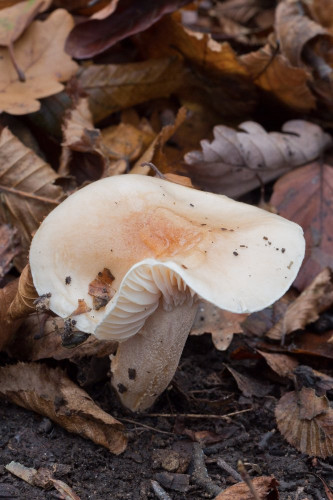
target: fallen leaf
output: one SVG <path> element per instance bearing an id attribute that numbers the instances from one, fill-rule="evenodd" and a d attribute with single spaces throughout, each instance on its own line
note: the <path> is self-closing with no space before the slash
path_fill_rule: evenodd
<path id="1" fill-rule="evenodd" d="M 76 386 L 59 368 L 52 369 L 43 364 L 27 363 L 19 363 L 0 368 L 0 395 L 12 402 L 27 409 L 34 411 L 49 418 L 70 432 L 76 433 L 105 447 L 114 454 L 120 454 L 126 449 L 127 441 L 122 424 L 97 406 L 85 391 Z"/>
<path id="2" fill-rule="evenodd" d="M 314 21 L 323 26 L 327 29 L 329 29 L 332 34 L 333 32 L 333 5 L 331 0 L 313 0 L 308 6 L 311 13 L 311 17 L 312 17 Z"/>
<path id="3" fill-rule="evenodd" d="M 251 481 L 255 490 L 257 492 L 259 500 L 278 500 L 279 496 L 277 488 L 278 484 L 274 476 L 262 476 L 260 477 L 251 478 Z M 241 482 L 227 488 L 218 495 L 214 500 L 253 500 L 253 496 L 246 483 Z"/>
<path id="4" fill-rule="evenodd" d="M 36 311 L 36 302 L 38 298 L 38 294 L 34 286 L 29 265 L 26 265 L 22 272 L 18 281 L 17 292 L 10 305 L 7 312 L 8 318 L 14 320 L 22 318 L 26 316 L 31 313 Z"/>
<path id="5" fill-rule="evenodd" d="M 326 266 L 333 268 L 333 206 L 332 202 L 333 180 L 333 168 L 328 165 L 323 165 L 318 161 L 287 174 L 276 182 L 270 203 L 277 208 L 279 214 L 284 217 L 297 223 L 303 227 L 305 233 L 306 247 L 305 257 L 300 271 L 294 283 L 297 288 L 301 290 L 308 286 L 319 272 Z M 309 138 L 310 143 L 313 139 Z"/>
<path id="6" fill-rule="evenodd" d="M 232 374 L 236 382 L 238 387 L 245 397 L 253 397 L 251 396 L 262 397 L 266 396 L 272 391 L 272 385 L 267 383 L 258 381 L 252 377 L 240 373 L 232 368 L 227 366 L 228 371 Z"/>
<path id="7" fill-rule="evenodd" d="M 105 151 L 103 149 L 102 138 L 100 130 L 95 128 L 93 122 L 91 113 L 89 107 L 88 98 L 79 98 L 74 107 L 66 112 L 62 129 L 63 133 L 62 152 L 60 166 L 57 172 L 61 175 L 73 175 L 79 185 L 86 181 L 94 181 L 100 179 L 108 166 L 108 162 Z"/>
<path id="8" fill-rule="evenodd" d="M 290 356 L 283 354 L 275 354 L 261 351 L 257 349 L 257 351 L 265 360 L 271 369 L 279 375 L 279 376 L 284 377 L 293 378 L 293 373 L 295 369 L 299 364 L 297 360 Z"/>
<path id="9" fill-rule="evenodd" d="M 88 294 L 93 297 L 93 309 L 98 310 L 105 306 L 111 299 L 115 293 L 115 291 L 112 286 L 114 279 L 115 279 L 111 272 L 108 268 L 104 268 L 103 270 L 99 272 L 95 279 L 89 284 Z"/>
<path id="10" fill-rule="evenodd" d="M 333 454 L 333 409 L 329 407 L 329 402 L 325 396 L 318 397 L 313 389 L 303 387 L 300 392 L 293 391 L 285 394 L 278 403 L 275 412 L 278 428 L 282 435 L 290 444 L 303 453 L 312 456 L 317 456 L 324 458 Z"/>
<path id="11" fill-rule="evenodd" d="M 217 10 L 217 14 L 221 13 L 225 16 L 241 24 L 246 24 L 252 19 L 261 11 L 263 6 L 256 0 L 227 0 L 222 3 L 216 4 L 215 9 Z"/>
<path id="12" fill-rule="evenodd" d="M 188 172 L 193 181 L 199 186 L 216 193 L 221 193 L 236 198 L 260 185 L 259 177 L 263 183 L 270 181 L 293 167 L 307 163 L 318 157 L 325 149 L 332 144 L 332 138 L 317 125 L 301 120 L 294 120 L 284 123 L 281 133 L 273 132 L 267 133 L 261 125 L 255 122 L 245 122 L 239 125 L 240 132 L 223 125 L 219 125 L 213 128 L 214 141 L 201 140 L 202 151 L 193 151 L 185 155 L 185 160 L 188 165 Z"/>
<path id="13" fill-rule="evenodd" d="M 123 0 L 115 5 L 115 8 L 106 8 L 102 14 L 100 12 L 91 19 L 76 26 L 69 35 L 66 44 L 66 51 L 77 59 L 90 58 L 108 49 L 121 40 L 147 29 L 154 23 L 158 21 L 161 17 L 178 9 L 183 5 L 189 2 L 189 0 L 161 0 L 157 3 L 153 3 L 148 0 L 143 0 L 138 4 L 133 4 L 133 0 Z"/>
<path id="14" fill-rule="evenodd" d="M 295 337 L 292 344 L 288 348 L 288 352 L 298 354 L 308 355 L 321 357 L 329 359 L 333 359 L 333 331 L 331 331 L 321 334 L 316 334 L 309 332 L 305 332 L 300 335 Z"/>
<path id="15" fill-rule="evenodd" d="M 4 129 L 0 136 L 0 189 L 2 200 L 0 211 L 0 218 L 4 223 L 8 222 L 17 228 L 23 251 L 15 260 L 15 265 L 21 269 L 26 265 L 27 256 L 33 232 L 37 230 L 41 221 L 53 208 L 59 204 L 64 195 L 62 188 L 54 184 L 60 178 L 50 166 L 30 149 L 23 145 L 8 129 Z"/>
<path id="16" fill-rule="evenodd" d="M 308 324 L 312 323 L 318 319 L 321 313 L 333 306 L 333 273 L 329 268 L 325 268 L 313 281 L 288 307 L 284 315 L 265 335 L 273 340 L 279 340 L 291 332 L 305 328 Z"/>
<path id="17" fill-rule="evenodd" d="M 166 159 L 163 150 L 166 143 L 173 135 L 184 121 L 186 120 L 187 110 L 183 107 L 179 109 L 179 110 L 173 124 L 165 125 L 148 148 L 137 161 L 130 173 L 133 174 L 140 174 L 145 175 L 149 173 L 150 169 L 149 165 L 143 166 L 141 165 L 145 163 L 152 163 L 164 173 L 166 169 Z"/>
<path id="18" fill-rule="evenodd" d="M 2 224 L 0 227 L 0 279 L 4 277 L 12 267 L 12 262 L 14 258 L 18 256 L 21 251 L 18 239 L 17 230 L 13 228 L 7 224 Z"/>
<path id="19" fill-rule="evenodd" d="M 0 46 L 8 46 L 18 39 L 23 32 L 36 16 L 39 13 L 47 10 L 52 2 L 51 0 L 27 0 L 6 8 L 1 8 L 0 13 Z"/>
<path id="20" fill-rule="evenodd" d="M 34 21 L 14 45 L 16 65 L 24 72 L 25 82 L 20 81 L 10 57 L 9 52 L 6 48 L 0 48 L 0 110 L 13 114 L 20 115 L 35 112 L 40 108 L 39 98 L 46 97 L 59 92 L 64 88 L 61 82 L 69 79 L 77 70 L 77 65 L 63 50 L 65 39 L 73 25 L 72 16 L 65 10 L 59 9 L 51 13 L 46 22 Z"/>
<path id="21" fill-rule="evenodd" d="M 93 357 L 97 359 L 108 356 L 115 353 L 118 343 L 113 341 L 108 341 L 100 340 L 91 335 L 85 342 L 71 349 L 63 347 L 62 342 L 62 337 L 64 333 L 64 319 L 57 317 L 54 318 L 46 315 L 37 314 L 33 314 L 23 320 L 22 326 L 18 325 L 16 333 L 10 337 L 10 341 L 6 347 L 6 351 L 10 357 L 23 361 L 36 361 L 48 358 L 52 358 L 58 360 L 67 359 L 78 360 L 82 358 Z M 2 331 L 1 326 L 0 321 L 0 331 Z"/>
<path id="22" fill-rule="evenodd" d="M 184 77 L 184 71 L 181 59 L 173 57 L 118 65 L 113 64 L 105 65 L 92 65 L 83 69 L 78 78 L 80 84 L 90 98 L 90 107 L 95 123 L 115 112 L 144 102 L 149 100 L 168 96 L 175 91 L 183 83 Z"/>
<path id="23" fill-rule="evenodd" d="M 8 464 L 5 467 L 7 471 L 25 481 L 33 486 L 41 487 L 47 490 L 53 487 L 67 500 L 81 500 L 70 487 L 64 482 L 53 478 L 52 470 L 45 468 L 40 468 L 37 470 L 33 468 L 29 468 L 17 462 L 12 461 Z"/>
<path id="24" fill-rule="evenodd" d="M 294 369 L 294 375 L 296 378 L 298 388 L 305 387 L 311 388 L 315 390 L 317 396 L 325 395 L 327 391 L 333 390 L 333 378 L 323 373 L 313 369 L 309 366 L 305 365 L 300 365 Z"/>
<path id="25" fill-rule="evenodd" d="M 285 0 L 280 2 L 276 9 L 275 22 L 275 31 L 281 47 L 281 51 L 287 58 L 293 66 L 300 66 L 304 65 L 304 61 L 302 57 L 307 44 L 316 37 L 325 35 L 327 37 L 328 33 L 324 28 L 307 17 L 304 10 L 299 8 L 298 0 Z"/>
<path id="26" fill-rule="evenodd" d="M 223 351 L 228 348 L 233 338 L 233 334 L 242 333 L 243 331 L 241 324 L 248 316 L 248 314 L 236 314 L 218 308 L 212 304 L 204 301 L 201 301 L 199 305 L 197 314 L 191 331 L 191 335 L 201 335 L 205 333 L 211 333 L 213 342 L 216 349 Z"/>
<path id="27" fill-rule="evenodd" d="M 240 57 L 240 61 L 244 64 L 256 85 L 265 92 L 269 92 L 284 104 L 298 111 L 306 112 L 316 107 L 316 100 L 308 84 L 311 77 L 305 69 L 292 66 L 286 57 L 278 52 L 269 42 L 263 47 Z"/>
<path id="28" fill-rule="evenodd" d="M 0 351 L 2 351 L 7 344 L 12 340 L 14 334 L 21 324 L 20 320 L 13 321 L 12 319 L 8 317 L 8 309 L 14 298 L 16 294 L 18 285 L 18 280 L 14 280 L 6 285 L 4 288 L 0 289 Z"/>

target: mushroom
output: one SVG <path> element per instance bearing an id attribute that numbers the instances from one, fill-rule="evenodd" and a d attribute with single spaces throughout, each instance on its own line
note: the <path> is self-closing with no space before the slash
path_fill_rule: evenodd
<path id="1" fill-rule="evenodd" d="M 149 407 L 168 385 L 174 374 L 196 313 L 196 300 L 198 296 L 223 309 L 237 313 L 252 312 L 267 307 L 283 295 L 295 278 L 302 262 L 305 247 L 302 229 L 298 225 L 266 211 L 229 199 L 225 196 L 199 191 L 161 179 L 136 175 L 123 175 L 103 179 L 88 185 L 66 199 L 45 218 L 33 238 L 30 251 L 30 263 L 34 284 L 39 295 L 49 294 L 49 306 L 52 311 L 83 332 L 93 334 L 100 339 L 115 340 L 119 343 L 116 355 L 112 358 L 112 383 L 124 405 L 133 411 L 143 411 Z"/>

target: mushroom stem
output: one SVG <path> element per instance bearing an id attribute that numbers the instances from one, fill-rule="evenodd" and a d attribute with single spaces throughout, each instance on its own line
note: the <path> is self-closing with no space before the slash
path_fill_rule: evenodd
<path id="1" fill-rule="evenodd" d="M 141 330 L 134 336 L 119 345 L 116 355 L 111 357 L 112 385 L 116 390 L 123 405 L 132 411 L 143 411 L 150 407 L 156 399 L 167 387 L 173 377 L 176 370 L 187 338 L 189 334 L 196 314 L 197 304 L 187 302 L 169 311 L 165 311 L 161 303 L 156 311 L 148 319 Z"/>

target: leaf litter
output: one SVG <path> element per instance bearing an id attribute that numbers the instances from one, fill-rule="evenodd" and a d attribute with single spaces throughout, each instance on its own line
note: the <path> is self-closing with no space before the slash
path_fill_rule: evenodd
<path id="1" fill-rule="evenodd" d="M 134 1 L 8 1 L 0 5 L 1 134 L 0 139 L 1 244 L 0 361 L 2 398 L 0 436 L 6 482 L 0 482 L 0 496 L 47 498 L 50 485 L 67 498 L 94 496 L 121 498 L 184 498 L 246 498 L 311 500 L 331 493 L 332 418 L 332 368 L 333 349 L 332 258 L 333 250 L 331 190 L 332 28 L 327 0 L 304 2 L 286 0 L 265 6 L 253 0 L 191 4 L 181 1 L 166 1 L 152 7 L 148 1 L 134 7 Z M 87 183 L 109 176 L 131 173 L 162 176 L 169 181 L 229 195 L 256 205 L 260 188 L 261 206 L 301 224 L 307 241 L 306 259 L 292 289 L 271 307 L 253 314 L 239 316 L 202 304 L 175 378 L 149 414 L 128 415 L 110 391 L 110 358 L 118 346 L 86 335 L 48 311 L 49 296 L 38 298 L 26 262 L 31 239 L 43 218 L 68 195 Z M 65 433 L 60 426 L 94 441 L 97 445 Z M 10 401 L 41 415 L 37 416 L 10 405 Z M 153 463 L 152 447 L 164 456 Z M 94 283 L 93 297 L 105 300 Z M 76 315 L 88 306 L 79 300 Z M 10 469 L 30 485 L 8 475 Z M 101 478 L 98 486 L 88 473 Z M 75 62 L 73 56 L 90 60 Z"/>

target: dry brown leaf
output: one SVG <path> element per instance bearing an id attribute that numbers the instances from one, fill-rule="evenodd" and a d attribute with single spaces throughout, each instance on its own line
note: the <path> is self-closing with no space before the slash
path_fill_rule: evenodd
<path id="1" fill-rule="evenodd" d="M 149 100 L 168 96 L 175 91 L 183 83 L 184 75 L 184 71 L 182 63 L 179 58 L 165 58 L 133 63 L 117 65 L 112 64 L 108 65 L 92 65 L 82 70 L 79 76 L 79 82 L 82 87 L 90 97 L 90 108 L 96 123 L 112 113 L 144 102 Z"/>
<path id="2" fill-rule="evenodd" d="M 8 309 L 14 298 L 16 294 L 18 285 L 18 280 L 15 280 L 6 285 L 4 288 L 0 289 L 0 352 L 12 339 L 14 334 L 19 327 L 22 322 L 18 320 L 14 321 L 8 317 Z"/>
<path id="3" fill-rule="evenodd" d="M 227 0 L 222 3 L 218 3 L 215 7 L 217 14 L 221 13 L 225 16 L 239 23 L 243 24 L 247 23 L 258 14 L 262 10 L 263 6 L 258 0 Z"/>
<path id="4" fill-rule="evenodd" d="M 316 100 L 308 85 L 310 76 L 304 68 L 293 67 L 285 56 L 278 53 L 269 42 L 263 47 L 240 57 L 240 61 L 244 64 L 256 85 L 261 89 L 272 94 L 284 104 L 292 108 L 303 112 L 308 111 L 314 108 L 316 104 Z"/>
<path id="5" fill-rule="evenodd" d="M 305 233 L 306 247 L 305 257 L 300 271 L 294 283 L 297 288 L 301 290 L 308 286 L 321 270 L 327 266 L 333 268 L 333 207 L 332 203 L 333 181 L 333 168 L 328 165 L 323 165 L 319 162 L 316 162 L 289 173 L 284 176 L 276 182 L 270 203 L 277 208 L 279 214 L 297 223 L 303 228 Z M 313 143 L 313 137 L 308 140 Z"/>
<path id="6" fill-rule="evenodd" d="M 272 370 L 282 377 L 293 378 L 293 372 L 295 368 L 299 365 L 298 361 L 294 358 L 290 356 L 283 354 L 275 354 L 261 351 L 257 349 L 257 351 L 265 360 Z"/>
<path id="7" fill-rule="evenodd" d="M 245 397 L 250 397 L 254 396 L 259 397 L 263 397 L 270 393 L 273 387 L 270 384 L 257 380 L 252 377 L 243 374 L 228 366 L 227 367 L 228 371 L 231 373 L 235 380 L 239 389 Z"/>
<path id="8" fill-rule="evenodd" d="M 66 49 L 69 54 L 78 59 L 92 57 L 108 49 L 120 41 L 130 36 L 145 30 L 163 16 L 179 8 L 191 0 L 159 0 L 159 2 L 152 2 L 149 0 L 142 0 L 133 7 L 133 0 L 124 0 L 117 2 L 114 0 L 111 4 L 96 14 L 89 20 L 79 24 L 73 29 L 68 38 L 66 44 Z"/>
<path id="9" fill-rule="evenodd" d="M 53 478 L 52 470 L 45 468 L 40 468 L 37 470 L 33 468 L 29 468 L 17 462 L 12 461 L 8 464 L 5 467 L 7 471 L 25 481 L 33 486 L 41 487 L 47 490 L 53 487 L 60 493 L 65 500 L 81 500 L 70 487 L 64 482 Z"/>
<path id="10" fill-rule="evenodd" d="M 58 173 L 62 175 L 73 175 L 79 185 L 86 181 L 95 181 L 100 179 L 108 166 L 108 160 L 101 141 L 101 134 L 100 130 L 95 128 L 93 123 L 92 116 L 89 107 L 88 98 L 79 98 L 72 109 L 68 110 L 65 115 L 64 122 L 62 127 L 63 135 L 62 152 L 60 165 Z"/>
<path id="11" fill-rule="evenodd" d="M 277 488 L 278 484 L 274 476 L 263 476 L 259 477 L 251 478 L 251 481 L 256 492 L 260 500 L 278 500 L 279 496 Z M 253 500 L 253 496 L 246 483 L 241 482 L 227 488 L 218 495 L 214 500 Z"/>
<path id="12" fill-rule="evenodd" d="M 221 351 L 226 350 L 229 346 L 233 338 L 234 334 L 244 332 L 241 324 L 248 316 L 248 314 L 237 314 L 222 310 L 210 303 L 203 301 L 201 301 L 198 308 L 198 312 L 191 331 L 191 335 L 201 335 L 205 333 L 211 333 L 214 346 Z"/>
<path id="13" fill-rule="evenodd" d="M 4 277 L 11 268 L 13 259 L 18 256 L 21 251 L 20 247 L 16 228 L 13 228 L 5 223 L 0 226 L 0 279 Z"/>
<path id="14" fill-rule="evenodd" d="M 55 316 L 55 318 L 40 314 L 33 314 L 23 320 L 22 325 L 15 329 L 18 331 L 11 338 L 6 348 L 6 352 L 13 358 L 23 361 L 37 361 L 42 359 L 51 358 L 58 360 L 67 359 L 72 359 L 77 360 L 87 357 L 92 357 L 96 358 L 107 357 L 115 352 L 118 342 L 98 340 L 95 336 L 91 336 L 84 342 L 70 349 L 63 347 L 62 342 L 62 337 L 64 333 L 64 319 Z"/>
<path id="15" fill-rule="evenodd" d="M 27 254 L 32 236 L 45 216 L 58 204 L 64 196 L 64 192 L 60 186 L 56 186 L 55 182 L 60 178 L 50 166 L 30 149 L 23 145 L 8 129 L 4 129 L 0 136 L 0 189 L 2 200 L 0 215 L 2 222 L 8 222 L 17 228 L 23 251 L 15 261 L 15 265 L 22 269 L 26 264 Z"/>
<path id="16" fill-rule="evenodd" d="M 281 133 L 273 132 L 267 133 L 259 123 L 253 122 L 245 122 L 239 125 L 240 132 L 223 125 L 214 126 L 214 140 L 210 142 L 206 139 L 201 141 L 202 151 L 194 151 L 186 154 L 185 159 L 190 177 L 197 185 L 213 192 L 225 194 L 236 198 L 260 185 L 259 176 L 262 182 L 267 182 L 276 178 L 291 168 L 307 163 L 318 157 L 332 142 L 331 137 L 315 124 L 301 120 L 294 120 L 284 123 Z"/>
<path id="17" fill-rule="evenodd" d="M 298 450 L 311 456 L 317 456 L 324 458 L 333 454 L 333 410 L 325 396 L 318 397 L 313 389 L 303 387 L 300 392 L 293 391 L 285 394 L 278 403 L 275 412 L 278 428 L 285 439 Z"/>
<path id="18" fill-rule="evenodd" d="M 29 265 L 26 265 L 22 272 L 18 282 L 17 292 L 10 305 L 8 309 L 8 317 L 13 320 L 17 319 L 22 318 L 36 311 L 36 299 L 38 299 L 38 294 L 34 286 Z"/>
<path id="19" fill-rule="evenodd" d="M 130 173 L 137 174 L 148 174 L 150 170 L 149 166 L 142 166 L 143 163 L 152 163 L 157 166 L 160 171 L 165 172 L 167 171 L 166 159 L 163 150 L 165 144 L 172 136 L 186 119 L 187 110 L 183 107 L 179 109 L 179 110 L 173 124 L 167 125 L 163 128 L 133 167 Z"/>
<path id="20" fill-rule="evenodd" d="M 0 45 L 4 46 L 8 46 L 14 42 L 23 32 L 36 16 L 39 13 L 47 10 L 53 0 L 27 0 L 25 1 L 21 1 L 20 3 L 0 10 Z"/>
<path id="21" fill-rule="evenodd" d="M 288 334 L 294 331 L 305 328 L 308 324 L 312 323 L 318 319 L 320 314 L 332 306 L 333 306 L 333 273 L 329 268 L 325 268 L 301 294 L 290 304 L 283 317 L 267 332 L 266 336 L 275 340 L 279 340 Z"/>
<path id="22" fill-rule="evenodd" d="M 327 37 L 329 34 L 324 28 L 307 17 L 304 10 L 299 8 L 299 4 L 297 0 L 285 0 L 280 2 L 276 9 L 275 20 L 275 31 L 281 47 L 281 51 L 287 58 L 293 66 L 302 66 L 304 63 L 302 57 L 307 44 L 316 37 L 323 35 Z"/>
<path id="23" fill-rule="evenodd" d="M 125 450 L 127 441 L 122 424 L 97 406 L 87 393 L 74 384 L 60 369 L 50 369 L 45 365 L 33 363 L 19 363 L 0 368 L 0 395 L 8 400 L 25 408 L 36 412 L 49 418 L 70 432 L 76 433 L 109 449 L 112 453 L 119 454 Z"/>
<path id="24" fill-rule="evenodd" d="M 65 39 L 73 25 L 73 18 L 66 10 L 58 9 L 51 14 L 45 22 L 34 21 L 14 45 L 16 65 L 24 72 L 25 82 L 20 81 L 6 48 L 0 48 L 0 110 L 13 114 L 20 115 L 35 112 L 40 108 L 39 98 L 46 97 L 59 92 L 64 88 L 61 82 L 69 79 L 77 70 L 77 65 L 63 50 Z"/>
<path id="25" fill-rule="evenodd" d="M 307 6 L 311 13 L 311 17 L 312 17 L 314 21 L 321 25 L 330 30 L 331 34 L 333 34 L 333 3 L 329 0 L 313 0 L 311 3 L 307 4 Z"/>

